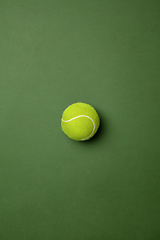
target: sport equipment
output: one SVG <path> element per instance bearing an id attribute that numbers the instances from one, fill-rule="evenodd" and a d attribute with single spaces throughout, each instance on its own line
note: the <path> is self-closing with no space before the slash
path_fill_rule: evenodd
<path id="1" fill-rule="evenodd" d="M 62 115 L 61 122 L 62 131 L 70 138 L 77 141 L 83 141 L 88 140 L 92 137 L 94 136 L 98 129 L 100 124 L 100 119 L 95 109 L 90 105 L 85 103 L 79 102 L 71 104 L 65 109 Z"/>

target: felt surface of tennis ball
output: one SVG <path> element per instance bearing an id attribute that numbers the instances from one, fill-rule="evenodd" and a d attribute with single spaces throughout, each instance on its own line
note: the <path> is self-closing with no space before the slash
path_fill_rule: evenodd
<path id="1" fill-rule="evenodd" d="M 79 102 L 71 105 L 67 107 L 64 111 L 62 115 L 61 122 L 62 131 L 70 138 L 77 141 L 83 141 L 88 140 L 94 136 L 98 129 L 100 124 L 100 119 L 96 111 L 91 105 L 84 103 Z"/>

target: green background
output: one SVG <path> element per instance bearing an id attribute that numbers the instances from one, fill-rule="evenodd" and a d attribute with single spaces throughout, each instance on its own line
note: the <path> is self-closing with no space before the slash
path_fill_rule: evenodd
<path id="1" fill-rule="evenodd" d="M 160 234 L 160 60 L 160 2 L 156 0 L 136 0 L 132 1 L 122 0 L 34 0 L 23 1 L 0 0 L 0 7 L 0 240 L 133 240 L 160 240 Z M 75 102 L 83 102 L 91 104 L 99 113 L 101 120 L 101 126 L 95 137 L 91 140 L 82 143 L 71 140 L 61 131 L 60 123 L 62 112 L 66 107 Z"/>

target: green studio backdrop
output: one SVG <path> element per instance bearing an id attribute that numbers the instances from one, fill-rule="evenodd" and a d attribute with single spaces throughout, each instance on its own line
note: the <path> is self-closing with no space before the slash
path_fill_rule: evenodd
<path id="1" fill-rule="evenodd" d="M 133 1 L 121 0 L 80 0 L 48 0 L 22 1 L 0 0 L 0 7 L 0 240 L 127 240 L 160 240 L 160 232 L 160 118 L 160 33 L 159 29 L 160 15 L 160 2 L 156 0 L 137 0 Z M 69 139 L 62 131 L 60 126 L 62 113 L 67 106 L 76 102 L 90 103 L 97 111 L 102 121 L 98 132 L 90 141 L 78 142 Z"/>

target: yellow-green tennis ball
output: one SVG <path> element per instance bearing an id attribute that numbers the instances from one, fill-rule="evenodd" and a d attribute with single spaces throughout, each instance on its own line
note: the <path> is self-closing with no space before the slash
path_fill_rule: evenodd
<path id="1" fill-rule="evenodd" d="M 96 111 L 91 105 L 84 103 L 79 102 L 71 105 L 66 108 L 63 113 L 61 121 L 61 126 L 64 133 L 70 138 L 77 141 L 83 141 L 88 140 L 92 137 L 94 136 L 98 129 L 100 124 L 100 119 Z"/>

